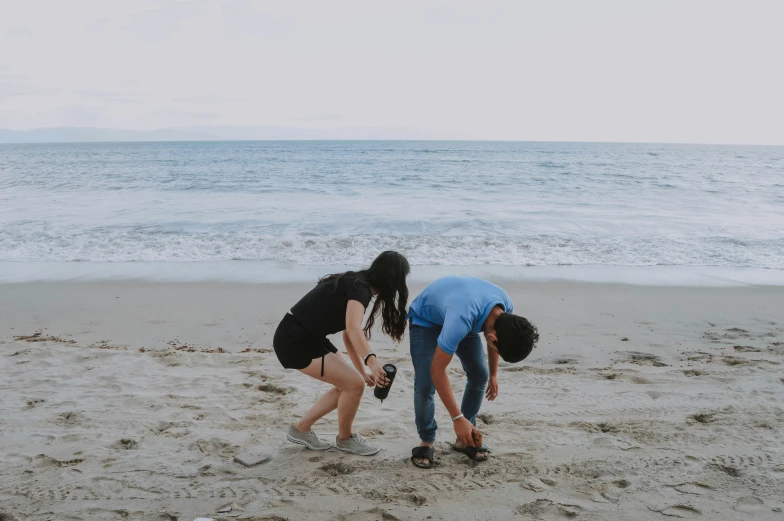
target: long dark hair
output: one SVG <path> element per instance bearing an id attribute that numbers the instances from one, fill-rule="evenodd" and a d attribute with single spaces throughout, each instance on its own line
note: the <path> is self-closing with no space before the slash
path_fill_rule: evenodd
<path id="1" fill-rule="evenodd" d="M 358 275 L 378 293 L 363 331 L 367 339 L 371 338 L 371 331 L 380 310 L 382 318 L 382 332 L 400 343 L 405 332 L 406 326 L 408 291 L 406 283 L 406 277 L 410 272 L 410 267 L 408 261 L 402 254 L 392 251 L 385 251 L 376 258 L 368 269 L 328 275 L 320 279 L 320 282 L 334 280 L 336 288 L 339 280 L 346 275 Z"/>

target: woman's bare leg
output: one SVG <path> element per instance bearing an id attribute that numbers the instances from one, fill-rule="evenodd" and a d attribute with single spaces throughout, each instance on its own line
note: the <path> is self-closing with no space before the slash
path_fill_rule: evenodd
<path id="1" fill-rule="evenodd" d="M 333 388 L 320 397 L 319 399 L 311 408 L 294 426 L 299 432 L 309 432 L 312 428 L 313 424 L 324 416 L 333 411 L 338 407 L 338 403 L 340 392 L 335 386 Z"/>
<path id="2" fill-rule="evenodd" d="M 338 391 L 337 403 L 339 431 L 338 438 L 342 441 L 348 440 L 352 434 L 352 425 L 364 391 L 365 383 L 363 378 L 354 368 L 347 365 L 340 356 L 330 352 L 324 359 L 324 376 L 321 375 L 322 365 L 322 359 L 316 359 L 305 369 L 299 370 L 304 374 L 333 385 Z M 311 424 L 335 408 L 328 409 L 334 397 L 327 397 L 330 393 L 321 397 L 305 416 Z"/>

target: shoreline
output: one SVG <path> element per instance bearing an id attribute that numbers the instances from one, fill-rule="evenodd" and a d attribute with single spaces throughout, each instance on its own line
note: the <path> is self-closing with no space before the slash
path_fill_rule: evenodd
<path id="1" fill-rule="evenodd" d="M 328 273 L 334 273 L 358 268 L 350 265 L 299 265 L 286 262 L 237 260 L 233 261 L 131 262 L 34 262 L 8 261 L 0 262 L 0 284 L 46 282 L 86 282 L 101 281 L 114 282 L 133 281 L 170 283 L 177 282 L 247 283 L 262 284 L 309 283 Z M 491 265 L 413 265 L 410 280 L 415 283 L 425 283 L 446 275 L 468 275 L 504 282 L 546 282 L 559 281 L 626 284 L 644 286 L 701 287 L 757 285 L 784 286 L 784 269 L 713 266 L 625 266 L 603 265 L 517 266 Z"/>

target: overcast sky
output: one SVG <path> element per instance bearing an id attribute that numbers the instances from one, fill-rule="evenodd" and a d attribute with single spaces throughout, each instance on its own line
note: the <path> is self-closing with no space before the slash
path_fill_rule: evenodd
<path id="1" fill-rule="evenodd" d="M 199 125 L 267 125 L 301 127 L 376 127 L 442 131 L 480 139 L 784 144 L 784 1 L 659 0 L 409 1 L 104 0 L 0 0 L 0 128 L 19 129 L 74 125 L 149 130 L 164 127 Z"/>

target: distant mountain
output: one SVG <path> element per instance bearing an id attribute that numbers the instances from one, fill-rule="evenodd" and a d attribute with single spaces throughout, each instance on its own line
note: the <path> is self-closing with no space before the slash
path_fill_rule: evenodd
<path id="1" fill-rule="evenodd" d="M 22 131 L 0 129 L 0 143 L 46 143 L 69 142 L 117 142 L 140 141 L 185 141 L 240 140 L 430 140 L 471 139 L 469 137 L 446 131 L 424 131 L 409 129 L 365 127 L 307 128 L 265 126 L 251 127 L 219 126 L 202 126 L 198 127 L 169 128 L 150 131 L 141 131 L 87 127 L 68 127 L 44 128 Z"/>

